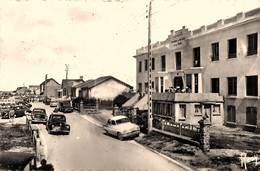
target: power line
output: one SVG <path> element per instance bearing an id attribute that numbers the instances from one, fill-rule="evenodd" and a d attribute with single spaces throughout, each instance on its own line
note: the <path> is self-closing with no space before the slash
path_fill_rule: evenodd
<path id="1" fill-rule="evenodd" d="M 157 13 L 161 12 L 161 11 L 171 7 L 174 6 L 180 2 L 175 2 L 177 3 L 174 3 L 159 10 L 158 10 L 151 14 L 152 15 L 156 14 Z"/>

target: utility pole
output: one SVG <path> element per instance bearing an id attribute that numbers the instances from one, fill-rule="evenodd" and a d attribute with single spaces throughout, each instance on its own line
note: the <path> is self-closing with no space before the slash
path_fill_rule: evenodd
<path id="1" fill-rule="evenodd" d="M 152 100 L 152 89 L 151 84 L 152 86 L 151 75 L 152 68 L 151 51 L 151 16 L 152 4 L 152 0 L 151 0 L 149 4 L 149 8 L 148 21 L 148 61 L 149 65 L 148 74 L 148 105 L 148 133 L 149 135 L 152 131 Z"/>
<path id="2" fill-rule="evenodd" d="M 45 99 L 47 99 L 47 73 L 45 76 L 45 92 L 44 90 Z"/>
<path id="3" fill-rule="evenodd" d="M 66 81 L 68 78 L 68 74 L 69 68 L 69 64 L 65 64 L 66 77 Z"/>
<path id="4" fill-rule="evenodd" d="M 65 90 L 66 88 L 66 97 L 68 97 L 68 89 L 67 91 L 68 84 L 67 86 L 68 82 L 67 80 L 68 78 L 69 64 L 65 64 L 66 78 L 66 82 L 65 86 L 66 84 Z"/>

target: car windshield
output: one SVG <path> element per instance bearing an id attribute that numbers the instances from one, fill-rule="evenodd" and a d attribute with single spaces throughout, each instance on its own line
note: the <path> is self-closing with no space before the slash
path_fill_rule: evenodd
<path id="1" fill-rule="evenodd" d="M 67 102 L 63 103 L 63 106 L 66 107 L 71 107 L 70 102 Z"/>
<path id="2" fill-rule="evenodd" d="M 33 112 L 36 112 L 41 113 L 39 112 L 44 113 L 45 113 L 44 109 L 34 109 Z"/>
<path id="3" fill-rule="evenodd" d="M 59 115 L 53 115 L 52 119 L 58 121 L 65 121 L 66 120 L 65 116 Z"/>
<path id="4" fill-rule="evenodd" d="M 128 118 L 123 118 L 115 121 L 117 122 L 115 123 L 120 124 L 130 122 Z"/>
<path id="5" fill-rule="evenodd" d="M 39 118 L 45 118 L 45 114 L 40 112 L 36 112 L 38 113 L 34 113 L 34 117 Z"/>

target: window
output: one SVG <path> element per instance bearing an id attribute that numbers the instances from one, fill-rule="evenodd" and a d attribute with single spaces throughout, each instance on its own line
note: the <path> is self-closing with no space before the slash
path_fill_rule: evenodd
<path id="1" fill-rule="evenodd" d="M 252 34 L 251 34 L 247 36 L 248 40 L 248 49 L 247 54 L 248 56 L 252 55 L 257 54 L 258 43 L 257 39 L 258 41 L 258 34 L 256 33 Z"/>
<path id="2" fill-rule="evenodd" d="M 67 93 L 66 89 L 63 89 L 63 96 L 67 95 Z"/>
<path id="3" fill-rule="evenodd" d="M 194 61 L 194 67 L 200 67 L 200 47 L 195 48 L 193 49 Z"/>
<path id="4" fill-rule="evenodd" d="M 187 74 L 186 77 L 186 85 L 190 90 L 191 92 L 192 88 L 192 75 L 191 74 Z"/>
<path id="5" fill-rule="evenodd" d="M 162 77 L 160 77 L 160 86 L 161 90 L 160 88 L 162 94 L 163 91 L 164 93 L 164 78 Z"/>
<path id="6" fill-rule="evenodd" d="M 257 108 L 255 107 L 247 107 L 246 110 L 246 124 L 255 125 L 257 125 Z"/>
<path id="7" fill-rule="evenodd" d="M 145 85 L 145 92 L 147 93 L 149 91 L 148 82 L 146 82 Z"/>
<path id="8" fill-rule="evenodd" d="M 161 71 L 165 71 L 166 69 L 166 64 L 165 55 L 164 55 L 162 56 L 161 57 Z"/>
<path id="9" fill-rule="evenodd" d="M 227 78 L 228 80 L 228 95 L 237 95 L 237 77 L 229 77 Z"/>
<path id="10" fill-rule="evenodd" d="M 227 108 L 228 112 L 227 110 L 227 121 L 230 122 L 236 122 L 236 107 L 234 106 L 228 105 Z"/>
<path id="11" fill-rule="evenodd" d="M 219 93 L 219 78 L 212 78 L 211 81 L 211 89 L 212 93 Z"/>
<path id="12" fill-rule="evenodd" d="M 192 89 L 192 78 L 191 74 L 187 74 L 186 77 L 186 85 L 191 91 Z"/>
<path id="13" fill-rule="evenodd" d="M 152 58 L 152 70 L 155 70 L 155 58 Z"/>
<path id="14" fill-rule="evenodd" d="M 159 92 L 159 77 L 155 77 L 155 92 Z"/>
<path id="15" fill-rule="evenodd" d="M 194 89 L 195 93 L 198 93 L 198 74 L 194 74 L 195 84 L 195 91 Z"/>
<path id="16" fill-rule="evenodd" d="M 202 115 L 202 105 L 196 105 L 194 106 L 195 108 L 195 115 Z"/>
<path id="17" fill-rule="evenodd" d="M 175 53 L 176 59 L 176 70 L 181 70 L 181 52 L 177 52 Z"/>
<path id="18" fill-rule="evenodd" d="M 220 114 L 220 105 L 219 104 L 215 104 L 214 106 L 213 104 L 213 113 L 216 114 Z"/>
<path id="19" fill-rule="evenodd" d="M 112 121 L 112 125 L 116 125 L 116 123 L 113 119 Z"/>
<path id="20" fill-rule="evenodd" d="M 139 72 L 142 72 L 142 61 L 139 61 Z"/>
<path id="21" fill-rule="evenodd" d="M 153 80 L 151 87 L 152 85 L 152 89 L 154 89 L 154 82 Z"/>
<path id="22" fill-rule="evenodd" d="M 237 40 L 236 39 L 237 38 L 228 40 L 228 58 L 236 58 L 237 48 Z"/>
<path id="23" fill-rule="evenodd" d="M 246 95 L 249 96 L 258 96 L 258 76 L 246 76 Z"/>
<path id="24" fill-rule="evenodd" d="M 173 111 L 172 108 L 172 104 L 168 103 L 167 106 L 167 111 L 166 115 L 170 117 L 171 117 L 173 112 L 171 111 Z"/>
<path id="25" fill-rule="evenodd" d="M 219 43 L 217 42 L 218 43 L 213 43 L 212 46 L 212 61 L 216 61 L 219 60 Z"/>
<path id="26" fill-rule="evenodd" d="M 182 104 L 180 104 L 179 107 L 180 108 L 179 119 L 185 119 L 186 117 L 186 105 Z"/>
<path id="27" fill-rule="evenodd" d="M 149 70 L 148 69 L 148 60 L 146 58 L 145 63 L 145 71 Z"/>
<path id="28" fill-rule="evenodd" d="M 142 92 L 142 83 L 138 83 L 138 91 L 141 92 Z"/>

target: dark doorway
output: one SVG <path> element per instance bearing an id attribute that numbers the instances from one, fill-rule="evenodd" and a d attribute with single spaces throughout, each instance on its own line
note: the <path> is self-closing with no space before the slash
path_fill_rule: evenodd
<path id="1" fill-rule="evenodd" d="M 175 89 L 178 85 L 180 88 L 181 89 L 183 89 L 183 82 L 182 77 L 178 76 L 179 77 L 175 77 L 174 80 L 174 87 Z"/>

